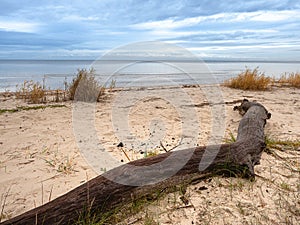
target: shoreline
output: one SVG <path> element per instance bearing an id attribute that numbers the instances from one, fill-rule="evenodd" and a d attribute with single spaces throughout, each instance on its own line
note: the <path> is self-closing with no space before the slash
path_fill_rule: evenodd
<path id="1" fill-rule="evenodd" d="M 65 76 L 69 82 L 76 75 L 78 69 L 89 69 L 92 65 L 93 61 L 79 60 L 72 61 L 56 60 L 29 60 L 27 65 L 25 61 L 16 61 L 14 64 L 14 60 L 10 61 L 0 61 L 2 67 L 0 70 L 0 91 L 11 90 L 15 90 L 16 86 L 26 80 L 42 81 L 45 77 L 47 85 L 54 89 L 59 88 L 64 88 Z M 299 62 L 291 61 L 277 62 L 279 61 L 233 60 L 216 60 L 204 60 L 208 74 L 201 74 L 201 70 L 197 69 L 198 62 L 187 62 L 183 61 L 184 65 L 182 69 L 187 68 L 189 74 L 199 74 L 196 78 L 197 82 L 200 83 L 206 82 L 206 78 L 201 79 L 201 76 L 206 76 L 210 74 L 214 76 L 216 81 L 219 82 L 234 77 L 247 68 L 253 69 L 257 67 L 269 77 L 273 77 L 278 78 L 285 73 L 300 72 Z M 123 68 L 127 61 L 101 61 L 105 68 L 94 68 L 102 73 L 102 75 L 109 74 L 117 75 L 109 69 L 111 65 L 117 70 Z M 129 79 L 125 79 L 125 85 L 133 81 L 132 76 L 135 80 L 139 76 L 148 72 L 151 73 L 155 67 L 155 65 L 148 67 L 146 71 L 137 66 L 133 72 L 129 71 Z M 167 65 L 163 69 L 161 74 L 167 77 L 175 72 L 168 69 L 170 69 Z M 122 86 L 124 86 L 124 78 L 126 75 L 122 74 L 120 81 Z M 176 75 L 171 78 L 176 82 L 177 77 Z M 181 61 L 175 61 L 176 64 L 180 65 Z M 122 73 L 128 73 L 125 69 L 121 74 Z M 152 84 L 150 83 L 146 83 L 145 85 Z"/>
<path id="2" fill-rule="evenodd" d="M 108 87 L 105 88 L 110 92 L 131 91 L 155 90 L 166 89 L 170 89 L 191 88 L 196 88 L 207 87 L 212 86 L 225 87 L 224 82 L 220 82 L 216 83 L 196 84 L 190 84 L 170 85 L 164 85 L 144 86 L 136 86 L 122 87 L 118 87 L 118 86 L 111 89 Z M 278 81 L 277 79 L 270 84 L 269 89 L 265 90 L 256 90 L 259 92 L 267 92 L 272 91 L 272 88 L 287 88 L 298 89 L 294 87 L 287 83 L 286 84 Z M 53 95 L 58 91 L 62 93 L 67 92 L 69 92 L 62 89 L 45 89 L 46 95 Z M 18 92 L 16 91 L 7 90 L 5 91 L 0 91 L 0 96 L 8 95 L 10 95 L 6 97 L 11 97 L 11 96 L 16 94 Z M 235 90 L 246 91 L 251 92 L 251 90 L 245 90 L 237 89 Z"/>

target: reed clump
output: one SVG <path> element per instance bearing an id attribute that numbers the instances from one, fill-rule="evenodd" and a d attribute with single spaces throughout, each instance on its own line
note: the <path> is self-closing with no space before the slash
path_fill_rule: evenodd
<path id="1" fill-rule="evenodd" d="M 283 85 L 288 86 L 299 88 L 300 88 L 300 73 L 298 72 L 296 73 L 287 73 L 281 76 L 279 80 L 278 81 L 279 83 Z"/>
<path id="2" fill-rule="evenodd" d="M 64 82 L 65 89 L 55 89 L 53 90 L 45 88 L 45 79 L 42 85 L 38 82 L 32 80 L 30 81 L 25 81 L 21 84 L 16 86 L 16 90 L 15 95 L 16 99 L 21 99 L 27 102 L 35 104 L 53 102 L 58 102 L 70 100 L 73 100 L 85 102 L 94 102 L 103 100 L 106 95 L 106 91 L 110 92 L 114 89 L 116 85 L 116 81 L 112 80 L 108 89 L 105 85 L 101 85 L 96 78 L 95 70 L 92 68 L 88 70 L 86 69 L 79 69 L 74 79 L 70 83 Z"/>
<path id="3" fill-rule="evenodd" d="M 77 76 L 74 78 L 69 87 L 69 90 L 70 100 L 73 100 L 87 102 L 92 102 L 99 101 L 102 96 L 104 95 L 105 87 L 101 86 L 95 77 L 95 71 L 92 67 L 90 70 L 82 69 L 78 70 Z"/>
<path id="4" fill-rule="evenodd" d="M 256 68 L 252 70 L 248 68 L 246 68 L 246 70 L 241 72 L 237 77 L 229 79 L 224 82 L 224 85 L 231 88 L 246 90 L 261 91 L 267 90 L 272 82 L 272 78 L 265 76 L 265 74 L 264 73 L 259 71 L 258 67 L 256 67 Z"/>
<path id="5" fill-rule="evenodd" d="M 45 101 L 45 91 L 42 85 L 38 82 L 32 80 L 30 81 L 24 81 L 23 84 L 17 86 L 16 94 L 16 98 L 19 99 L 23 99 L 26 101 L 28 101 L 35 104 L 42 103 Z"/>

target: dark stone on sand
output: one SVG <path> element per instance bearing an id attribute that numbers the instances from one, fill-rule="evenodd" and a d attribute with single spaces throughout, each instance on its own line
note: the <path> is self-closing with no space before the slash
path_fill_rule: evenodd
<path id="1" fill-rule="evenodd" d="M 121 141 L 117 146 L 118 147 L 124 147 L 124 145 Z"/>

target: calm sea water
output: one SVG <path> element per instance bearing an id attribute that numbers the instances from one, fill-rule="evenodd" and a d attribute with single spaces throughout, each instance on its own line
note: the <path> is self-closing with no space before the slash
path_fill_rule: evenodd
<path id="1" fill-rule="evenodd" d="M 143 61 L 139 62 L 133 61 L 103 61 L 81 60 L 0 60 L 0 91 L 8 90 L 13 91 L 16 89 L 16 85 L 20 84 L 24 81 L 32 80 L 44 83 L 46 87 L 63 89 L 65 81 L 70 82 L 76 75 L 78 69 L 89 69 L 93 67 L 96 72 L 96 76 L 100 83 L 109 85 L 110 81 L 115 79 L 117 87 L 134 86 L 155 86 L 170 85 L 219 83 L 226 79 L 235 76 L 247 67 L 253 69 L 257 67 L 268 76 L 277 78 L 286 72 L 300 72 L 300 62 L 263 62 L 223 61 L 212 61 L 200 62 L 190 61 L 186 62 L 178 61 L 169 62 L 153 61 Z"/>

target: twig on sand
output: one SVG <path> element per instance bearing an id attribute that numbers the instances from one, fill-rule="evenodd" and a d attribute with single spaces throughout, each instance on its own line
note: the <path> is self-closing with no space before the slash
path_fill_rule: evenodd
<path id="1" fill-rule="evenodd" d="M 181 141 L 182 143 L 182 137 L 178 145 L 175 146 L 168 150 L 166 149 L 162 142 L 163 141 L 160 141 L 160 145 L 163 149 L 165 152 L 169 152 L 173 150 L 182 144 Z"/>
<path id="2" fill-rule="evenodd" d="M 160 140 L 160 145 L 166 153 L 167 152 L 169 151 L 164 147 L 164 146 Z"/>
<path id="3" fill-rule="evenodd" d="M 43 182 L 41 182 L 42 194 L 42 205 L 44 204 L 44 200 L 43 202 L 44 198 L 44 193 Z"/>
<path id="4" fill-rule="evenodd" d="M 130 163 L 131 160 L 127 154 L 122 147 L 121 150 L 124 154 Z"/>
<path id="5" fill-rule="evenodd" d="M 48 202 L 49 201 L 50 203 L 51 200 L 53 188 L 53 184 L 50 191 Z"/>

